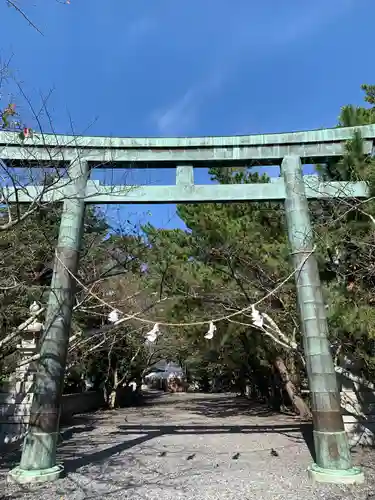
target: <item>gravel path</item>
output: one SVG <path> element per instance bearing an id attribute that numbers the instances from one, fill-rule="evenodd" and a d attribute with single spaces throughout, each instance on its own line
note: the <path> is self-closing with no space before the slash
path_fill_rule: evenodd
<path id="1" fill-rule="evenodd" d="M 76 500 L 106 498 L 110 499 L 195 500 L 285 500 L 319 499 L 328 500 L 348 499 L 375 500 L 375 451 L 357 450 L 354 454 L 355 461 L 363 465 L 367 475 L 367 485 L 360 487 L 313 486 L 307 476 L 306 469 L 312 460 L 298 421 L 290 417 L 275 415 L 263 408 L 229 395 L 211 395 L 193 394 L 149 395 L 143 407 L 127 408 L 108 413 L 102 412 L 77 417 L 73 426 L 64 429 L 62 443 L 59 449 L 59 458 L 64 462 L 67 473 L 65 478 L 56 482 L 27 488 L 14 485 L 6 485 L 6 472 L 17 457 L 11 456 L 2 459 L 0 474 L 0 499 L 57 499 Z M 272 447 L 279 453 L 277 457 L 271 455 Z"/>

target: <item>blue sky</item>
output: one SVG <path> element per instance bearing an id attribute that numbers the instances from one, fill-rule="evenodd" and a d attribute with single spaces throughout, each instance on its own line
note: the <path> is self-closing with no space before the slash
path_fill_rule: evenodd
<path id="1" fill-rule="evenodd" d="M 71 0 L 70 6 L 56 0 L 19 0 L 19 4 L 45 34 L 39 36 L 14 9 L 6 7 L 6 0 L 0 0 L 0 13 L 2 42 L 0 56 L 3 61 L 12 56 L 10 69 L 37 110 L 42 98 L 54 89 L 47 104 L 56 133 L 76 132 L 81 134 L 127 136 L 222 135 L 277 132 L 335 126 L 341 105 L 362 102 L 361 83 L 375 83 L 375 74 L 371 54 L 375 39 L 373 25 L 375 6 L 374 0 L 317 0 L 313 2 L 264 0 L 260 2 L 245 0 L 137 0 Z M 121 216 L 149 220 L 156 225 L 169 227 L 180 226 L 172 206 L 153 206 L 150 218 L 146 213 L 149 207 L 127 207 L 121 209 Z M 163 171 L 144 173 L 144 183 L 171 183 L 170 173 Z M 26 121 L 32 115 L 27 104 L 16 94 L 16 101 Z M 3 89 L 2 103 L 15 88 L 11 84 Z M 206 172 L 200 172 L 196 181 L 207 182 Z M 118 213 L 116 207 L 110 213 Z"/>

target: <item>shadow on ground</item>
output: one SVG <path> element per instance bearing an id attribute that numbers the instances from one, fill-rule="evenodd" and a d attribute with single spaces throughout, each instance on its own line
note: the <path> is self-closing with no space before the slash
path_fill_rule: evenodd
<path id="1" fill-rule="evenodd" d="M 76 471 L 80 468 L 84 466 L 102 462 L 109 459 L 115 455 L 129 449 L 146 442 L 163 436 L 180 435 L 186 435 L 186 437 L 194 435 L 230 434 L 237 433 L 241 434 L 248 433 L 274 433 L 287 435 L 297 442 L 301 442 L 306 441 L 310 451 L 313 456 L 312 439 L 312 431 L 311 424 L 293 424 L 248 425 L 219 425 L 215 426 L 199 425 L 139 425 L 133 424 L 119 425 L 116 431 L 108 433 L 113 440 L 122 436 L 127 439 L 106 449 L 86 454 L 76 458 L 69 457 L 69 451 L 62 446 L 61 453 L 65 465 L 65 469 L 67 473 Z"/>
<path id="2" fill-rule="evenodd" d="M 63 422 L 61 426 L 58 445 L 60 450 L 64 448 L 71 440 L 77 441 L 77 437 L 81 434 L 85 434 L 85 440 L 88 432 L 94 431 L 99 426 L 101 421 L 107 420 L 110 413 L 104 410 L 100 410 L 96 412 L 85 414 L 73 415 L 68 420 Z M 0 451 L 0 473 L 11 469 L 20 463 L 23 439 L 19 443 L 15 444 L 10 448 L 6 447 Z M 152 406 L 157 400 L 160 405 L 160 398 L 166 394 L 161 391 L 152 391 L 139 399 L 134 407 L 145 406 Z M 168 400 L 168 404 L 172 403 Z M 1 495 L 0 500 L 2 500 Z"/>
<path id="3" fill-rule="evenodd" d="M 183 403 L 192 404 L 183 409 L 199 415 L 214 418 L 222 418 L 240 416 L 256 416 L 260 417 L 281 416 L 279 412 L 273 410 L 265 404 L 254 402 L 244 398 L 233 396 L 224 399 L 213 396 L 207 396 L 206 398 L 201 400 L 191 399 L 185 399 Z"/>
<path id="4" fill-rule="evenodd" d="M 132 490 L 133 498 L 143 498 L 137 490 L 145 491 L 145 487 L 167 490 L 171 499 L 175 493 L 189 497 L 193 476 L 199 480 L 213 476 L 218 477 L 226 473 L 231 466 L 223 462 L 214 454 L 212 460 L 207 460 L 201 470 L 198 456 L 198 465 L 192 466 L 190 461 L 182 463 L 176 468 L 160 465 L 158 457 L 168 456 L 174 464 L 174 455 L 188 461 L 188 455 L 194 448 L 185 447 L 185 443 L 204 442 L 204 446 L 215 446 L 217 440 L 214 436 L 229 434 L 242 436 L 253 434 L 254 438 L 246 441 L 254 444 L 265 433 L 276 437 L 277 434 L 286 436 L 291 442 L 271 438 L 262 440 L 265 445 L 249 452 L 267 452 L 254 458 L 267 472 L 272 448 L 267 446 L 273 446 L 280 451 L 280 463 L 289 462 L 289 455 L 295 447 L 294 443 L 306 443 L 314 459 L 312 432 L 312 425 L 283 416 L 263 405 L 230 395 L 203 395 L 165 396 L 162 392 L 146 396 L 141 409 L 129 408 L 129 414 L 124 409 L 77 416 L 70 427 L 62 428 L 58 459 L 63 461 L 68 478 L 55 484 L 53 492 L 55 498 L 70 498 L 79 491 L 80 498 L 103 498 L 110 489 L 111 494 Z M 20 459 L 13 455 L 0 460 L 0 467 L 9 469 Z M 0 499 L 23 498 L 27 490 L 22 489 Z M 228 454 L 228 460 L 237 460 L 230 449 L 224 448 L 224 455 Z M 361 465 L 369 460 L 367 456 L 356 457 L 356 463 Z M 46 490 L 41 487 L 33 492 L 41 499 Z M 180 425 L 178 419 L 174 420 L 173 405 L 182 419 Z M 180 484 L 181 475 L 189 479 L 184 485 Z M 193 440 L 196 436 L 207 436 L 206 440 Z M 283 451 L 275 443 L 287 443 Z M 167 419 L 157 419 L 164 414 L 169 414 Z M 172 439 L 159 440 L 165 436 L 172 436 Z M 127 450 L 132 450 L 124 456 L 120 454 Z M 227 438 L 225 442 L 230 444 L 232 439 Z M 139 450 L 137 446 L 148 443 Z M 293 461 L 299 461 L 298 454 Z M 237 416 L 244 418 L 230 419 Z M 236 470 L 240 470 L 239 463 Z"/>
<path id="5" fill-rule="evenodd" d="M 90 414 L 86 415 L 80 415 L 72 417 L 69 422 L 64 425 L 60 431 L 59 440 L 59 444 L 74 439 L 77 435 L 93 431 L 96 427 L 95 422 L 101 419 L 96 418 L 94 414 Z M 9 451 L 6 449 L 2 450 L 0 457 L 0 472 L 5 470 L 7 471 L 19 464 L 21 458 L 22 446 L 23 440 L 20 440 L 19 444 L 15 446 Z M 69 425 L 69 427 L 65 426 Z"/>
<path id="6" fill-rule="evenodd" d="M 60 431 L 59 458 L 63 460 L 66 473 L 74 472 L 87 465 L 97 464 L 106 461 L 115 455 L 153 439 L 168 435 L 196 435 L 221 434 L 270 433 L 283 434 L 297 442 L 305 441 L 313 458 L 315 458 L 312 434 L 312 425 L 308 423 L 290 422 L 279 424 L 271 423 L 255 425 L 226 425 L 221 423 L 216 425 L 183 424 L 179 425 L 149 425 L 125 424 L 117 425 L 112 433 L 107 431 L 98 437 L 97 433 L 89 434 L 100 426 L 101 421 L 107 421 L 112 413 L 106 412 L 99 412 L 92 414 L 75 416 L 68 427 Z M 222 395 L 206 395 L 201 397 L 193 394 L 184 395 L 181 399 L 175 398 L 161 398 L 165 393 L 151 393 L 142 401 L 148 417 L 152 416 L 152 412 L 167 405 L 175 406 L 192 414 L 215 418 L 222 418 L 240 416 L 279 417 L 283 416 L 264 405 L 251 402 L 245 398 L 240 398 L 233 396 L 223 399 Z M 0 470 L 10 469 L 20 462 L 20 450 L 16 450 L 0 458 Z M 99 444 L 115 442 L 113 445 L 100 450 L 86 453 L 82 451 L 89 443 L 94 448 Z"/>

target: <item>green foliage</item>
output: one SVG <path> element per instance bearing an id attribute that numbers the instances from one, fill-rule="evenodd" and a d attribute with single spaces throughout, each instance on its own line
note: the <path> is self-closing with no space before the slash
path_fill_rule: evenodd
<path id="1" fill-rule="evenodd" d="M 216 204 L 182 205 L 178 207 L 178 214 L 188 227 L 188 231 L 172 231 L 158 230 L 148 225 L 144 230 L 153 243 L 149 258 L 149 278 L 154 280 L 155 286 L 162 281 L 164 294 L 177 297 L 167 314 L 170 321 L 191 322 L 223 316 L 241 309 L 267 295 L 291 270 L 283 207 L 276 203 L 260 203 L 246 204 L 235 203 L 226 205 Z M 342 345 L 342 352 L 365 360 L 367 370 L 371 370 L 374 363 L 370 346 L 374 333 L 375 317 L 372 298 L 375 282 L 373 260 L 375 208 L 372 200 L 366 202 L 365 206 L 330 200 L 309 203 L 318 249 L 317 255 L 328 311 L 331 340 Z M 223 376 L 226 370 L 232 379 L 248 377 L 259 367 L 270 366 L 280 347 L 249 326 L 222 322 L 218 324 L 218 341 L 209 343 L 203 339 L 204 327 L 193 327 L 183 334 L 185 342 L 190 348 L 190 353 L 184 360 L 196 372 L 202 371 L 212 377 Z M 375 187 L 373 159 L 364 154 L 362 137 L 355 131 L 353 137 L 347 144 L 344 157 L 315 167 L 325 180 L 366 181 L 372 191 Z M 268 312 L 285 334 L 291 339 L 296 328 L 296 340 L 301 341 L 294 284 L 290 282 L 273 296 L 262 303 L 261 309 Z M 342 107 L 338 126 L 354 126 L 375 123 L 375 86 L 364 85 L 365 99 L 372 107 Z M 212 180 L 223 184 L 268 182 L 267 178 L 245 168 L 233 169 L 222 167 L 210 170 Z M 244 314 L 235 318 L 242 323 L 250 325 L 250 318 Z M 299 371 L 298 359 L 294 358 L 289 368 Z"/>
<path id="2" fill-rule="evenodd" d="M 153 279 L 156 287 L 161 279 L 165 295 L 175 297 L 173 304 L 166 312 L 168 321 L 186 323 L 224 316 L 240 310 L 263 297 L 291 272 L 288 256 L 288 247 L 283 208 L 279 203 L 234 203 L 230 204 L 212 204 L 182 205 L 178 207 L 178 213 L 188 227 L 188 231 L 175 230 L 171 231 L 159 230 L 147 225 L 144 229 L 148 239 L 152 241 L 149 259 L 149 279 Z M 257 378 L 260 380 L 270 375 L 272 362 L 276 351 L 274 344 L 252 327 L 250 318 L 246 315 L 241 315 L 235 319 L 246 326 L 225 321 L 217 324 L 218 331 L 213 340 L 208 342 L 203 338 L 208 326 L 187 327 L 182 334 L 186 347 L 182 358 L 190 373 L 202 380 L 203 385 L 213 380 L 227 387 L 239 387 L 246 380 Z M 272 309 L 272 314 L 286 333 L 292 336 L 296 311 L 294 286 L 289 284 L 262 304 L 265 310 Z M 268 177 L 242 168 L 238 171 L 219 168 L 210 171 L 213 180 L 222 183 L 255 183 L 268 182 Z"/>
<path id="3" fill-rule="evenodd" d="M 375 281 L 373 261 L 373 245 L 375 233 L 375 203 L 371 197 L 364 203 L 355 202 L 336 204 L 331 222 L 326 221 L 317 226 L 317 239 L 324 233 L 330 232 L 328 247 L 337 255 L 337 262 L 330 268 L 334 271 L 326 284 L 330 331 L 332 336 L 343 348 L 343 352 L 364 361 L 368 376 L 373 378 L 375 363 L 372 341 L 374 336 L 375 314 L 373 297 Z M 364 155 L 362 139 L 359 132 L 354 132 L 353 137 L 346 145 L 346 153 L 340 161 L 330 161 L 327 165 L 319 165 L 319 172 L 326 180 L 363 181 L 368 184 L 371 196 L 375 193 L 374 161 L 372 157 Z M 338 126 L 357 126 L 375 123 L 375 86 L 363 85 L 362 88 L 365 92 L 365 100 L 371 107 L 362 107 L 346 106 L 342 108 Z"/>

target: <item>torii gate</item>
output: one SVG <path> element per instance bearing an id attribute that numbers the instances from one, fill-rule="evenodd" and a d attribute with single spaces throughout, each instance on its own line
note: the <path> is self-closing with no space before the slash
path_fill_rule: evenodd
<path id="1" fill-rule="evenodd" d="M 318 481 L 349 483 L 364 482 L 362 470 L 352 466 L 350 451 L 341 413 L 339 391 L 327 336 L 327 322 L 316 258 L 313 251 L 312 233 L 307 198 L 367 198 L 368 192 L 364 182 L 321 182 L 317 176 L 302 176 L 302 163 L 316 163 L 343 155 L 345 142 L 353 137 L 355 130 L 360 132 L 364 142 L 364 154 L 373 154 L 375 135 L 375 125 L 353 128 L 339 128 L 279 134 L 221 137 L 177 138 L 122 138 L 45 135 L 21 141 L 16 133 L 0 131 L 0 158 L 22 167 L 27 162 L 32 165 L 68 165 L 69 176 L 47 190 L 44 186 L 32 186 L 16 191 L 3 186 L 3 196 L 8 202 L 29 203 L 38 198 L 44 201 L 63 203 L 59 236 L 44 331 L 40 347 L 40 362 L 35 384 L 35 394 L 31 411 L 30 428 L 24 442 L 20 466 L 10 471 L 10 476 L 19 482 L 51 481 L 59 478 L 63 467 L 56 464 L 56 447 L 59 425 L 59 412 L 71 321 L 75 282 L 73 277 L 77 273 L 85 205 L 94 204 L 230 202 L 284 200 L 291 253 L 296 271 L 295 275 L 312 405 L 316 461 L 309 469 L 310 476 Z M 99 182 L 87 180 L 91 168 L 130 167 L 176 167 L 176 186 L 101 186 Z M 193 168 L 214 166 L 250 166 L 259 165 L 281 165 L 282 177 L 267 184 L 194 185 Z"/>

